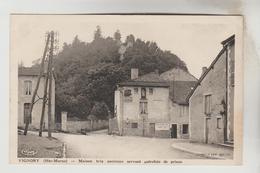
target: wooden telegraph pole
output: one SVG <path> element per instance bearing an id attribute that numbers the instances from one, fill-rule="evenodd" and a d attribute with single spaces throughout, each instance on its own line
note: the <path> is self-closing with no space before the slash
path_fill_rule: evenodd
<path id="1" fill-rule="evenodd" d="M 40 68 L 40 72 L 37 80 L 36 87 L 33 94 L 31 101 L 29 115 L 30 118 L 32 116 L 32 112 L 35 101 L 35 99 L 39 86 L 40 81 L 44 71 L 44 63 L 46 55 L 48 50 L 48 46 L 50 38 L 50 34 L 48 34 L 47 37 L 47 39 L 43 55 Z M 24 135 L 27 135 L 27 133 L 29 125 L 29 118 L 27 118 L 26 121 L 25 129 L 24 131 Z"/>
<path id="2" fill-rule="evenodd" d="M 55 35 L 54 36 L 54 31 L 52 31 L 47 33 L 47 39 L 42 59 L 40 68 L 40 72 L 37 81 L 36 87 L 33 94 L 30 107 L 30 117 L 32 116 L 32 112 L 33 106 L 35 103 L 35 99 L 36 95 L 39 97 L 37 93 L 42 75 L 43 77 L 45 60 L 47 53 L 48 52 L 49 52 L 48 57 L 48 64 L 47 71 L 45 75 L 44 92 L 43 98 L 39 98 L 36 102 L 40 99 L 43 99 L 42 110 L 41 115 L 39 132 L 39 136 L 42 136 L 44 118 L 45 112 L 45 108 L 48 100 L 48 137 L 51 137 L 52 125 L 52 86 L 53 68 L 53 64 L 52 66 L 54 53 L 54 48 L 56 48 L 59 46 L 54 47 L 55 40 L 57 45 L 57 34 L 56 36 L 56 40 L 54 39 Z M 26 119 L 26 124 L 25 128 L 24 135 L 27 135 L 27 133 L 29 125 L 29 119 Z M 49 43 L 50 41 L 50 45 L 49 47 Z"/>
<path id="3" fill-rule="evenodd" d="M 49 53 L 48 60 L 48 65 L 46 75 L 44 86 L 44 90 L 43 101 L 42 109 L 40 123 L 39 135 L 40 137 L 42 136 L 43 126 L 44 119 L 45 113 L 45 107 L 48 100 L 48 105 L 52 104 L 50 102 L 51 98 L 50 93 L 51 88 L 49 84 L 49 88 L 48 97 L 47 96 L 48 84 L 52 83 L 51 82 L 52 71 L 52 67 L 51 62 L 52 64 L 53 48 L 53 41 L 54 39 L 53 32 L 50 32 L 49 34 L 50 38 L 50 42 L 51 42 Z M 50 124 L 49 122 L 51 121 L 49 115 L 49 105 L 48 107 L 48 129 L 50 129 Z M 51 134 L 47 133 L 49 134 L 47 135 L 51 137 Z M 49 130 L 48 131 L 49 133 Z"/>
<path id="4" fill-rule="evenodd" d="M 53 136 L 51 135 L 52 127 L 52 84 L 53 68 L 52 62 L 53 58 L 54 42 L 54 33 L 55 32 L 51 31 L 51 42 L 49 58 L 48 68 L 49 84 L 49 90 L 48 95 L 49 93 L 48 100 L 48 137 L 49 137 Z"/>
<path id="5" fill-rule="evenodd" d="M 48 59 L 48 63 L 47 70 L 45 76 L 44 91 L 43 100 L 42 109 L 40 123 L 39 134 L 40 138 L 42 136 L 43 126 L 45 111 L 45 106 L 47 102 L 47 92 L 48 82 L 49 76 L 48 78 L 49 64 L 49 56 Z M 48 32 L 48 36 L 50 37 L 50 35 Z"/>

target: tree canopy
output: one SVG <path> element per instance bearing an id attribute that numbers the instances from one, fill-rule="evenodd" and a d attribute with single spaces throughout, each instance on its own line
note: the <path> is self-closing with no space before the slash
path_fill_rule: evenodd
<path id="1" fill-rule="evenodd" d="M 54 59 L 54 65 L 56 76 L 56 115 L 59 115 L 61 111 L 68 111 L 68 116 L 75 116 L 82 119 L 87 119 L 90 114 L 100 119 L 106 119 L 108 116 L 107 110 L 108 108 L 113 115 L 114 105 L 114 93 L 117 83 L 130 79 L 130 69 L 134 67 L 139 69 L 140 75 L 148 73 L 158 69 L 160 73 L 166 71 L 174 67 L 187 71 L 186 64 L 178 57 L 169 51 L 161 50 L 156 42 L 144 41 L 139 38 L 135 39 L 134 35 L 129 34 L 123 42 L 121 36 L 119 29 L 114 33 L 113 37 L 103 37 L 102 34 L 101 27 L 97 25 L 97 29 L 94 32 L 93 41 L 87 43 L 81 40 L 76 35 L 71 44 L 65 43 L 64 42 L 62 50 Z"/>

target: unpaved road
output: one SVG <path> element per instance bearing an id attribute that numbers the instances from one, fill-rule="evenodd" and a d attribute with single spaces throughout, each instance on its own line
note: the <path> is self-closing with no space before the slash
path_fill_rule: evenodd
<path id="1" fill-rule="evenodd" d="M 61 133 L 54 133 L 53 136 L 57 138 L 66 144 L 67 148 L 67 158 L 73 158 L 112 159 L 203 159 L 202 157 L 188 153 L 180 151 L 171 147 L 172 142 L 178 142 L 171 139 L 151 138 L 132 136 L 118 136 L 106 135 L 107 130 L 102 130 L 104 131 L 93 132 L 86 135 L 67 134 Z"/>

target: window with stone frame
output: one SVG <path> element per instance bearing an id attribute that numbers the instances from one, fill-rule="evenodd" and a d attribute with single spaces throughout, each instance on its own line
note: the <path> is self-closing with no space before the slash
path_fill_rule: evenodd
<path id="1" fill-rule="evenodd" d="M 205 95 L 204 100 L 204 112 L 208 117 L 211 113 L 211 95 Z"/>
<path id="2" fill-rule="evenodd" d="M 188 134 L 189 130 L 189 125 L 187 124 L 183 124 L 182 127 L 182 134 Z"/>
<path id="3" fill-rule="evenodd" d="M 24 81 L 24 94 L 27 95 L 31 95 L 32 93 L 32 81 L 28 80 Z"/>
<path id="4" fill-rule="evenodd" d="M 221 129 L 221 118 L 217 118 L 217 129 Z"/>

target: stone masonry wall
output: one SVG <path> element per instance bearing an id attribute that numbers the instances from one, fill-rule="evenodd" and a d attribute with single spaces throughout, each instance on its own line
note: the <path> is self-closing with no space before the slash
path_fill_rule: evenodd
<path id="1" fill-rule="evenodd" d="M 67 132 L 72 133 L 79 133 L 83 131 L 87 131 L 96 130 L 104 129 L 108 128 L 108 121 L 106 120 L 99 120 L 93 121 L 93 125 L 91 125 L 91 121 L 72 121 L 68 120 L 67 123 Z"/>
<path id="2" fill-rule="evenodd" d="M 146 95 L 147 99 L 146 100 L 148 113 L 141 115 L 140 112 L 141 87 L 124 87 L 123 89 L 131 90 L 132 95 L 126 98 L 122 94 L 122 100 L 121 98 L 122 106 L 122 114 L 119 114 L 120 118 L 122 118 L 119 124 L 122 129 L 122 135 L 144 136 L 151 137 L 170 137 L 170 130 L 155 130 L 153 134 L 152 132 L 151 134 L 150 123 L 160 123 L 165 122 L 169 123 L 169 99 L 168 101 L 169 95 L 169 88 L 151 87 L 146 87 L 147 94 Z M 137 123 L 137 127 L 132 128 L 132 123 Z M 149 93 L 149 88 L 153 88 L 153 94 Z M 137 92 L 134 91 L 134 88 L 138 88 Z M 117 115 L 118 113 L 120 111 L 117 111 Z"/>
<path id="3" fill-rule="evenodd" d="M 226 100 L 226 55 L 224 51 L 223 53 L 214 66 L 208 73 L 197 88 L 191 97 L 189 102 L 190 112 L 189 110 L 190 124 L 190 138 L 192 141 L 205 142 L 206 138 L 206 116 L 204 110 L 205 95 L 211 94 L 211 110 L 212 112 L 208 120 L 208 143 L 224 143 L 224 118 L 222 114 L 221 116 L 221 111 L 224 111 L 223 106 L 221 103 L 222 100 Z M 219 118 L 220 127 L 217 129 L 217 119 Z"/>

